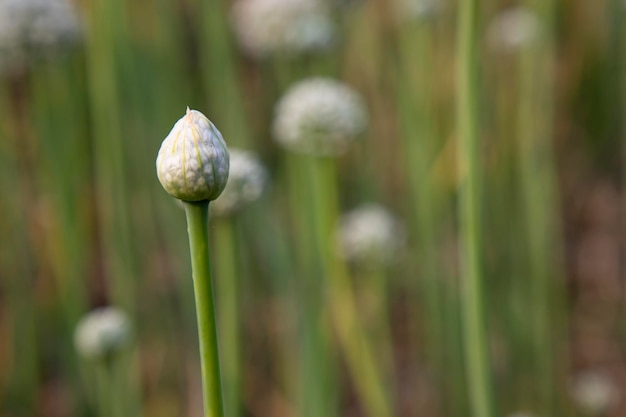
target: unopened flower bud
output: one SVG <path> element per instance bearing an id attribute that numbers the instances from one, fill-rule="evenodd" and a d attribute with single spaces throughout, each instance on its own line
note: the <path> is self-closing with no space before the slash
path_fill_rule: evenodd
<path id="1" fill-rule="evenodd" d="M 276 140 L 287 149 L 300 153 L 331 156 L 343 153 L 351 141 L 364 131 L 367 125 L 367 114 L 362 99 L 356 92 L 346 85 L 336 80 L 324 78 L 312 78 L 300 82 L 293 86 L 277 104 L 274 125 L 274 135 Z"/>
<path id="2" fill-rule="evenodd" d="M 254 154 L 250 152 L 241 150 L 231 149 L 230 154 L 230 171 L 228 181 L 223 193 L 212 203 L 211 207 L 212 213 L 219 215 L 227 215 L 235 212 L 245 205 L 258 199 L 262 193 L 267 181 L 267 171 Z"/>
<path id="3" fill-rule="evenodd" d="M 174 197 L 184 201 L 193 202 L 197 201 L 214 200 L 221 194 L 227 183 L 229 172 L 229 152 L 221 134 L 209 119 L 200 112 L 188 108 L 185 116 L 178 120 L 168 135 L 164 140 L 158 153 L 156 164 L 158 178 L 165 190 Z"/>
<path id="4" fill-rule="evenodd" d="M 127 316 L 117 308 L 111 307 L 103 307 L 94 310 L 87 314 L 78 324 L 75 331 L 74 338 L 75 347 L 79 354 L 88 359 L 92 359 L 103 358 L 120 350 L 126 346 L 130 341 L 131 329 Z"/>

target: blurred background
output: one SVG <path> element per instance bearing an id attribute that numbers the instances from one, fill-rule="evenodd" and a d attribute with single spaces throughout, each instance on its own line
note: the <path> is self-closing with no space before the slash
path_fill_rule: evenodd
<path id="1" fill-rule="evenodd" d="M 479 75 L 469 80 L 477 93 L 478 144 L 471 150 L 459 146 L 457 115 L 459 67 L 459 1 L 449 0 L 0 0 L 0 415 L 5 417 L 108 416 L 201 416 L 202 402 L 195 316 L 184 211 L 158 184 L 154 162 L 161 143 L 187 106 L 205 113 L 222 133 L 232 153 L 230 200 L 212 203 L 210 226 L 226 410 L 228 417 L 472 416 L 472 364 L 465 352 L 473 340 L 481 340 L 493 416 L 626 416 L 623 223 L 626 89 L 626 6 L 623 1 L 479 0 L 475 41 Z M 81 350 L 74 328 L 90 310 L 114 305 L 129 322 L 123 342 L 100 358 Z M 463 256 L 468 242 L 480 248 L 479 303 L 485 332 L 476 331 L 466 319 Z M 458 202 L 468 153 L 478 159 L 477 217 L 466 220 Z M 322 129 L 317 141 L 306 143 L 305 127 Z M 463 236 L 462 224 L 476 225 L 478 235 Z"/>

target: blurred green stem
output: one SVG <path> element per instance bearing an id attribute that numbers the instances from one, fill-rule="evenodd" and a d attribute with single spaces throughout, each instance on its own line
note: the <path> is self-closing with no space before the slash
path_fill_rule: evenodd
<path id="1" fill-rule="evenodd" d="M 239 301 L 238 274 L 237 270 L 238 254 L 235 218 L 220 218 L 215 223 L 216 241 L 220 243 L 216 246 L 217 256 L 217 267 L 219 275 L 217 281 L 218 311 L 224 380 L 224 397 L 225 409 L 229 417 L 236 417 L 241 414 L 239 393 L 240 389 L 240 370 Z"/>
<path id="2" fill-rule="evenodd" d="M 314 209 L 314 220 L 318 252 L 321 257 L 323 275 L 326 282 L 330 313 L 330 317 L 346 359 L 355 387 L 368 414 L 372 417 L 391 417 L 392 413 L 387 391 L 373 350 L 357 311 L 352 283 L 345 263 L 338 259 L 334 235 L 334 231 L 337 224 L 339 205 L 335 161 L 330 158 L 309 157 L 306 162 L 309 167 L 312 189 Z"/>
<path id="3" fill-rule="evenodd" d="M 459 204 L 460 237 L 462 262 L 461 279 L 462 314 L 464 337 L 464 352 L 471 411 L 472 417 L 492 417 L 494 410 L 487 325 L 484 310 L 484 300 L 483 241 L 481 223 L 481 171 L 479 129 L 479 96 L 478 92 L 479 74 L 477 38 L 478 0 L 465 0 L 459 4 L 457 51 L 457 86 L 458 90 L 457 107 L 458 146 Z"/>
<path id="4" fill-rule="evenodd" d="M 205 417 L 224 417 L 219 355 L 215 311 L 209 255 L 208 218 L 209 201 L 200 202 L 184 202 L 187 220 L 195 298 L 200 349 L 201 368 L 203 387 L 204 409 Z"/>

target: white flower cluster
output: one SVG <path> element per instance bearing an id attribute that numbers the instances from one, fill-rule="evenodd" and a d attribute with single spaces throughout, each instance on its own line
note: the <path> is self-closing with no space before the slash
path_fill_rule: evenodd
<path id="1" fill-rule="evenodd" d="M 344 152 L 348 144 L 367 128 L 367 113 L 363 102 L 360 96 L 348 86 L 336 80 L 323 78 L 312 78 L 296 83 L 281 99 L 276 106 L 273 130 L 276 141 L 286 148 L 295 152 L 329 156 L 338 155 Z"/>
<path id="2" fill-rule="evenodd" d="M 220 195 L 227 183 L 229 171 L 229 153 L 225 142 L 221 134 L 204 114 L 198 111 L 187 109 L 186 115 L 176 122 L 170 133 L 164 140 L 158 153 L 156 164 L 158 177 L 165 190 L 174 197 L 184 201 L 192 201 L 214 200 Z"/>
<path id="3" fill-rule="evenodd" d="M 228 181 L 223 192 L 211 205 L 212 213 L 223 216 L 236 212 L 243 206 L 256 200 L 261 196 L 266 185 L 268 176 L 266 170 L 255 155 L 251 152 L 234 149 L 230 149 L 230 171 Z"/>
<path id="4" fill-rule="evenodd" d="M 74 337 L 74 341 L 76 349 L 81 356 L 88 359 L 94 359 L 103 358 L 118 351 L 127 346 L 130 341 L 131 333 L 131 329 L 129 321 L 126 315 L 118 309 L 113 307 L 103 307 L 94 310 L 87 314 L 78 324 L 75 330 Z"/>
<path id="5" fill-rule="evenodd" d="M 362 264 L 371 263 L 383 264 L 392 261 L 404 247 L 406 239 L 405 233 L 402 226 L 387 209 L 375 204 L 367 204 L 348 213 L 341 218 L 337 236 L 340 255 L 349 261 Z"/>
<path id="6" fill-rule="evenodd" d="M 233 7 L 232 19 L 235 33 L 240 44 L 247 53 L 255 57 L 262 57 L 276 53 L 294 54 L 319 51 L 327 49 L 332 45 L 335 34 L 335 27 L 325 6 L 321 0 L 238 0 Z"/>
<path id="7" fill-rule="evenodd" d="M 584 372 L 578 375 L 573 382 L 572 389 L 572 395 L 573 399 L 583 411 L 592 415 L 603 415 L 616 405 L 619 400 L 619 392 L 615 384 L 608 375 L 600 371 L 593 370 Z"/>
<path id="8" fill-rule="evenodd" d="M 420 20 L 427 20 L 432 18 L 440 12 L 443 7 L 444 0 L 396 0 L 396 13 L 401 20 L 409 20 L 413 19 Z"/>
<path id="9" fill-rule="evenodd" d="M 487 34 L 488 42 L 494 49 L 504 51 L 513 51 L 528 45 L 536 40 L 540 33 L 540 22 L 534 13 L 522 7 L 515 7 L 500 13 L 496 16 L 490 25 Z"/>
<path id="10" fill-rule="evenodd" d="M 55 56 L 77 43 L 81 39 L 82 31 L 75 11 L 70 3 L 66 0 L 0 0 L 0 71 L 11 72 L 22 70 L 33 63 L 38 58 Z"/>

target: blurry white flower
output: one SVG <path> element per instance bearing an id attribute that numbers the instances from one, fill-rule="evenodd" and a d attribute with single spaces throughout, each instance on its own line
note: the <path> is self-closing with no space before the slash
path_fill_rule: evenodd
<path id="1" fill-rule="evenodd" d="M 221 134 L 205 115 L 198 111 L 187 108 L 186 115 L 179 119 L 163 142 L 159 151 L 156 162 L 158 178 L 166 191 L 174 197 L 184 201 L 192 201 L 214 200 L 220 195 L 226 185 L 229 171 L 229 153 L 225 142 Z"/>
<path id="2" fill-rule="evenodd" d="M 0 71 L 16 71 L 24 68 L 40 57 L 49 57 L 59 53 L 80 41 L 82 31 L 76 14 L 71 4 L 66 0 L 0 0 Z"/>
<path id="3" fill-rule="evenodd" d="M 525 46 L 535 41 L 540 33 L 540 23 L 536 15 L 531 11 L 521 7 L 516 7 L 499 13 L 490 24 L 487 34 L 489 44 L 494 48 L 504 51 L 517 49 Z"/>
<path id="4" fill-rule="evenodd" d="M 300 82 L 291 87 L 278 103 L 275 110 L 274 131 L 275 139 L 286 148 L 296 152 L 320 155 L 338 155 L 345 151 L 349 143 L 365 130 L 367 123 L 367 116 L 364 104 L 359 95 L 349 87 L 336 80 L 321 78 L 312 78 Z"/>
<path id="5" fill-rule="evenodd" d="M 586 371 L 576 376 L 572 386 L 572 396 L 574 401 L 586 412 L 593 415 L 602 415 L 616 405 L 619 400 L 619 393 L 615 384 L 607 374 L 599 371 Z"/>
<path id="6" fill-rule="evenodd" d="M 290 54 L 317 51 L 327 49 L 332 43 L 335 33 L 335 28 L 329 14 L 321 0 L 238 0 L 233 7 L 233 20 L 234 30 L 241 45 L 246 52 L 255 57 L 261 57 L 277 52 Z"/>
<path id="7" fill-rule="evenodd" d="M 442 9 L 444 0 L 396 0 L 396 12 L 402 20 L 408 20 L 412 19 L 423 20 L 427 20 L 435 16 Z"/>
<path id="8" fill-rule="evenodd" d="M 226 215 L 236 211 L 246 204 L 255 201 L 260 197 L 267 182 L 267 173 L 264 167 L 253 153 L 246 151 L 230 149 L 230 171 L 228 181 L 223 192 L 211 205 L 212 214 L 221 215 Z"/>
<path id="9" fill-rule="evenodd" d="M 389 211 L 379 205 L 366 204 L 348 213 L 341 218 L 337 236 L 338 240 L 340 255 L 351 262 L 360 263 L 385 263 L 390 261 L 403 249 L 406 239 L 403 227 L 392 215 Z"/>
<path id="10" fill-rule="evenodd" d="M 95 358 L 101 358 L 114 353 L 125 347 L 130 342 L 131 330 L 127 316 L 123 312 L 116 308 L 112 307 L 102 307 L 92 311 L 82 318 L 75 329 L 74 338 L 75 347 L 79 354 L 88 359 Z"/>

